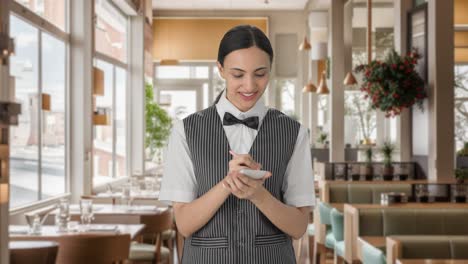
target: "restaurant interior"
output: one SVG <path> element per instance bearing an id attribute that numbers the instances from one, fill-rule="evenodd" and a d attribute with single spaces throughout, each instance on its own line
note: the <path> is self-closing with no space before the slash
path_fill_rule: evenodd
<path id="1" fill-rule="evenodd" d="M 0 263 L 182 263 L 184 236 L 178 231 L 171 202 L 159 200 L 169 135 L 174 123 L 210 106 L 226 86 L 216 64 L 219 44 L 225 32 L 237 25 L 254 25 L 269 37 L 275 54 L 268 86 L 262 98 L 266 106 L 277 109 L 307 128 L 311 157 L 301 161 L 312 164 L 315 186 L 310 186 L 310 196 L 316 196 L 316 204 L 311 207 L 308 226 L 302 238 L 293 241 L 296 263 L 324 263 L 405 264 L 468 263 L 468 0 L 82 0 L 0 0 Z"/>

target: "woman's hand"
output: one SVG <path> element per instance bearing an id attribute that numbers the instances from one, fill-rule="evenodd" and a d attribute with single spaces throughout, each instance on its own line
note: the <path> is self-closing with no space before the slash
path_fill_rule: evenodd
<path id="1" fill-rule="evenodd" d="M 239 171 L 240 170 L 244 168 L 250 168 L 248 169 L 258 170 L 261 168 L 261 164 L 260 164 L 253 160 L 253 158 L 248 154 L 237 154 L 232 151 L 229 152 L 233 155 L 233 159 L 229 162 L 229 172 Z"/>
<path id="2" fill-rule="evenodd" d="M 265 190 L 263 186 L 264 181 L 272 175 L 270 172 L 261 179 L 257 180 L 256 179 L 252 179 L 238 171 L 230 171 L 223 181 L 223 186 L 239 199 L 259 200 L 263 190 Z"/>

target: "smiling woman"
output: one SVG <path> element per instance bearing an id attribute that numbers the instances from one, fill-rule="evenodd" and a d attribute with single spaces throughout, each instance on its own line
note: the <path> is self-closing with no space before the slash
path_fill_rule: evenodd
<path id="1" fill-rule="evenodd" d="M 291 238 L 299 238 L 304 234 L 308 221 L 309 208 L 315 201 L 308 135 L 306 128 L 276 109 L 269 109 L 263 104 L 262 96 L 268 85 L 273 57 L 273 52 L 270 42 L 263 32 L 254 26 L 244 25 L 233 28 L 226 33 L 220 43 L 217 65 L 218 70 L 225 83 L 225 88 L 218 96 L 214 105 L 191 115 L 174 124 L 167 151 L 164 175 L 160 193 L 160 199 L 174 202 L 175 218 L 179 232 L 185 236 L 182 263 L 296 263 Z M 260 179 L 253 179 L 240 172 L 244 169 L 265 170 L 264 176 Z"/>

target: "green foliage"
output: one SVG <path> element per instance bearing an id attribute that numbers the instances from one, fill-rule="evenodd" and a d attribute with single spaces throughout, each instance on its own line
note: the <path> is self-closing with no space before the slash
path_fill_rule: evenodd
<path id="1" fill-rule="evenodd" d="M 156 103 L 154 100 L 153 88 L 151 84 L 145 84 L 145 103 L 146 131 L 145 146 L 150 149 L 151 155 L 155 155 L 156 149 L 164 147 L 165 144 L 170 132 L 172 121 L 167 112 L 158 105 Z"/>
<path id="2" fill-rule="evenodd" d="M 392 156 L 395 149 L 395 145 L 388 141 L 385 141 L 382 146 L 380 150 L 383 156 L 384 160 L 384 165 L 388 167 L 392 165 Z"/>
<path id="3" fill-rule="evenodd" d="M 468 179 L 468 169 L 466 168 L 458 168 L 456 169 L 455 170 L 455 178 L 459 181 L 463 182 L 466 179 Z"/>
<path id="4" fill-rule="evenodd" d="M 328 136 L 326 132 L 320 132 L 317 139 L 317 142 L 321 144 L 325 144 Z"/>
<path id="5" fill-rule="evenodd" d="M 463 156 L 467 157 L 468 155 L 468 142 L 465 142 L 464 144 L 464 148 L 460 149 L 457 153 L 458 156 Z"/>
<path id="6" fill-rule="evenodd" d="M 360 65 L 355 68 L 355 72 L 364 72 L 363 83 L 360 90 L 366 94 L 365 97 L 371 100 L 373 109 L 379 109 L 386 113 L 386 117 L 399 115 L 404 108 L 409 108 L 416 104 L 422 111 L 424 99 L 428 96 L 424 88 L 424 82 L 415 69 L 415 67 L 420 56 L 417 52 L 410 53 L 406 56 L 400 56 L 395 50 L 391 50 L 387 55 L 383 61 L 377 60 L 372 61 L 369 65 Z"/>
<path id="7" fill-rule="evenodd" d="M 373 151 L 371 147 L 368 148 L 364 150 L 366 159 L 366 163 L 370 164 L 372 163 L 373 155 Z"/>

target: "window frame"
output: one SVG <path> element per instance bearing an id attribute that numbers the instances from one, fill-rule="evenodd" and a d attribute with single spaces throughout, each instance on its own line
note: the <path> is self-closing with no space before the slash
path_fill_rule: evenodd
<path id="1" fill-rule="evenodd" d="M 130 176 L 131 160 L 129 157 L 130 150 L 131 132 L 130 115 L 131 117 L 131 95 L 129 87 L 130 87 L 130 65 L 131 57 L 130 59 L 131 51 L 130 40 L 131 32 L 130 17 L 111 1 L 107 0 L 102 0 L 107 2 L 111 5 L 125 18 L 126 22 L 126 62 L 125 62 L 96 50 L 95 43 L 96 17 L 95 18 L 93 26 L 93 65 L 95 66 L 98 60 L 109 64 L 112 66 L 113 82 L 112 91 L 113 89 L 112 102 L 112 132 L 113 136 L 112 141 L 112 175 L 110 175 L 110 179 L 104 183 L 96 184 L 94 182 L 95 172 L 94 153 L 95 124 L 92 125 L 92 141 L 91 161 L 92 165 L 91 176 L 91 189 L 93 190 L 101 188 L 106 185 L 115 183 L 126 179 Z M 116 111 L 115 113 L 116 91 L 116 67 L 122 68 L 125 72 L 126 76 L 125 87 L 126 107 L 125 112 L 126 117 L 125 120 L 125 131 L 126 135 L 125 140 L 125 155 L 126 159 L 125 163 L 126 169 L 126 175 L 119 177 L 116 174 L 116 132 L 115 119 Z M 92 4 L 94 9 L 95 4 L 94 0 Z"/>
<path id="2" fill-rule="evenodd" d="M 38 179 L 37 200 L 14 207 L 10 207 L 10 212 L 17 212 L 38 204 L 57 199 L 61 197 L 68 196 L 70 192 L 70 115 L 70 45 L 69 22 L 70 15 L 69 0 L 65 0 L 65 31 L 60 28 L 21 4 L 15 1 L 11 1 L 9 16 L 14 16 L 25 23 L 37 29 L 38 39 L 38 68 L 37 77 L 38 85 L 37 91 L 40 95 L 43 90 L 42 65 L 42 34 L 46 33 L 64 43 L 65 49 L 65 77 L 64 97 L 65 101 L 64 111 L 65 113 L 65 130 L 64 132 L 65 142 L 64 173 L 64 192 L 48 198 L 42 198 L 42 176 L 43 178 L 42 169 L 42 127 L 43 119 L 41 116 L 41 111 L 38 111 L 38 139 L 41 144 L 38 145 L 38 168 L 37 175 Z"/>
<path id="3" fill-rule="evenodd" d="M 468 62 L 462 62 L 458 63 L 455 63 L 454 66 L 454 72 L 457 67 L 467 67 L 468 69 Z M 457 142 L 455 136 L 455 130 L 454 133 L 454 141 L 455 147 L 454 145 L 455 151 L 455 155 L 458 150 L 457 147 Z M 456 88 L 454 84 L 454 102 L 458 101 L 455 93 L 455 90 Z M 455 126 L 455 121 L 456 123 L 455 116 L 455 107 L 454 110 L 454 128 Z"/>

